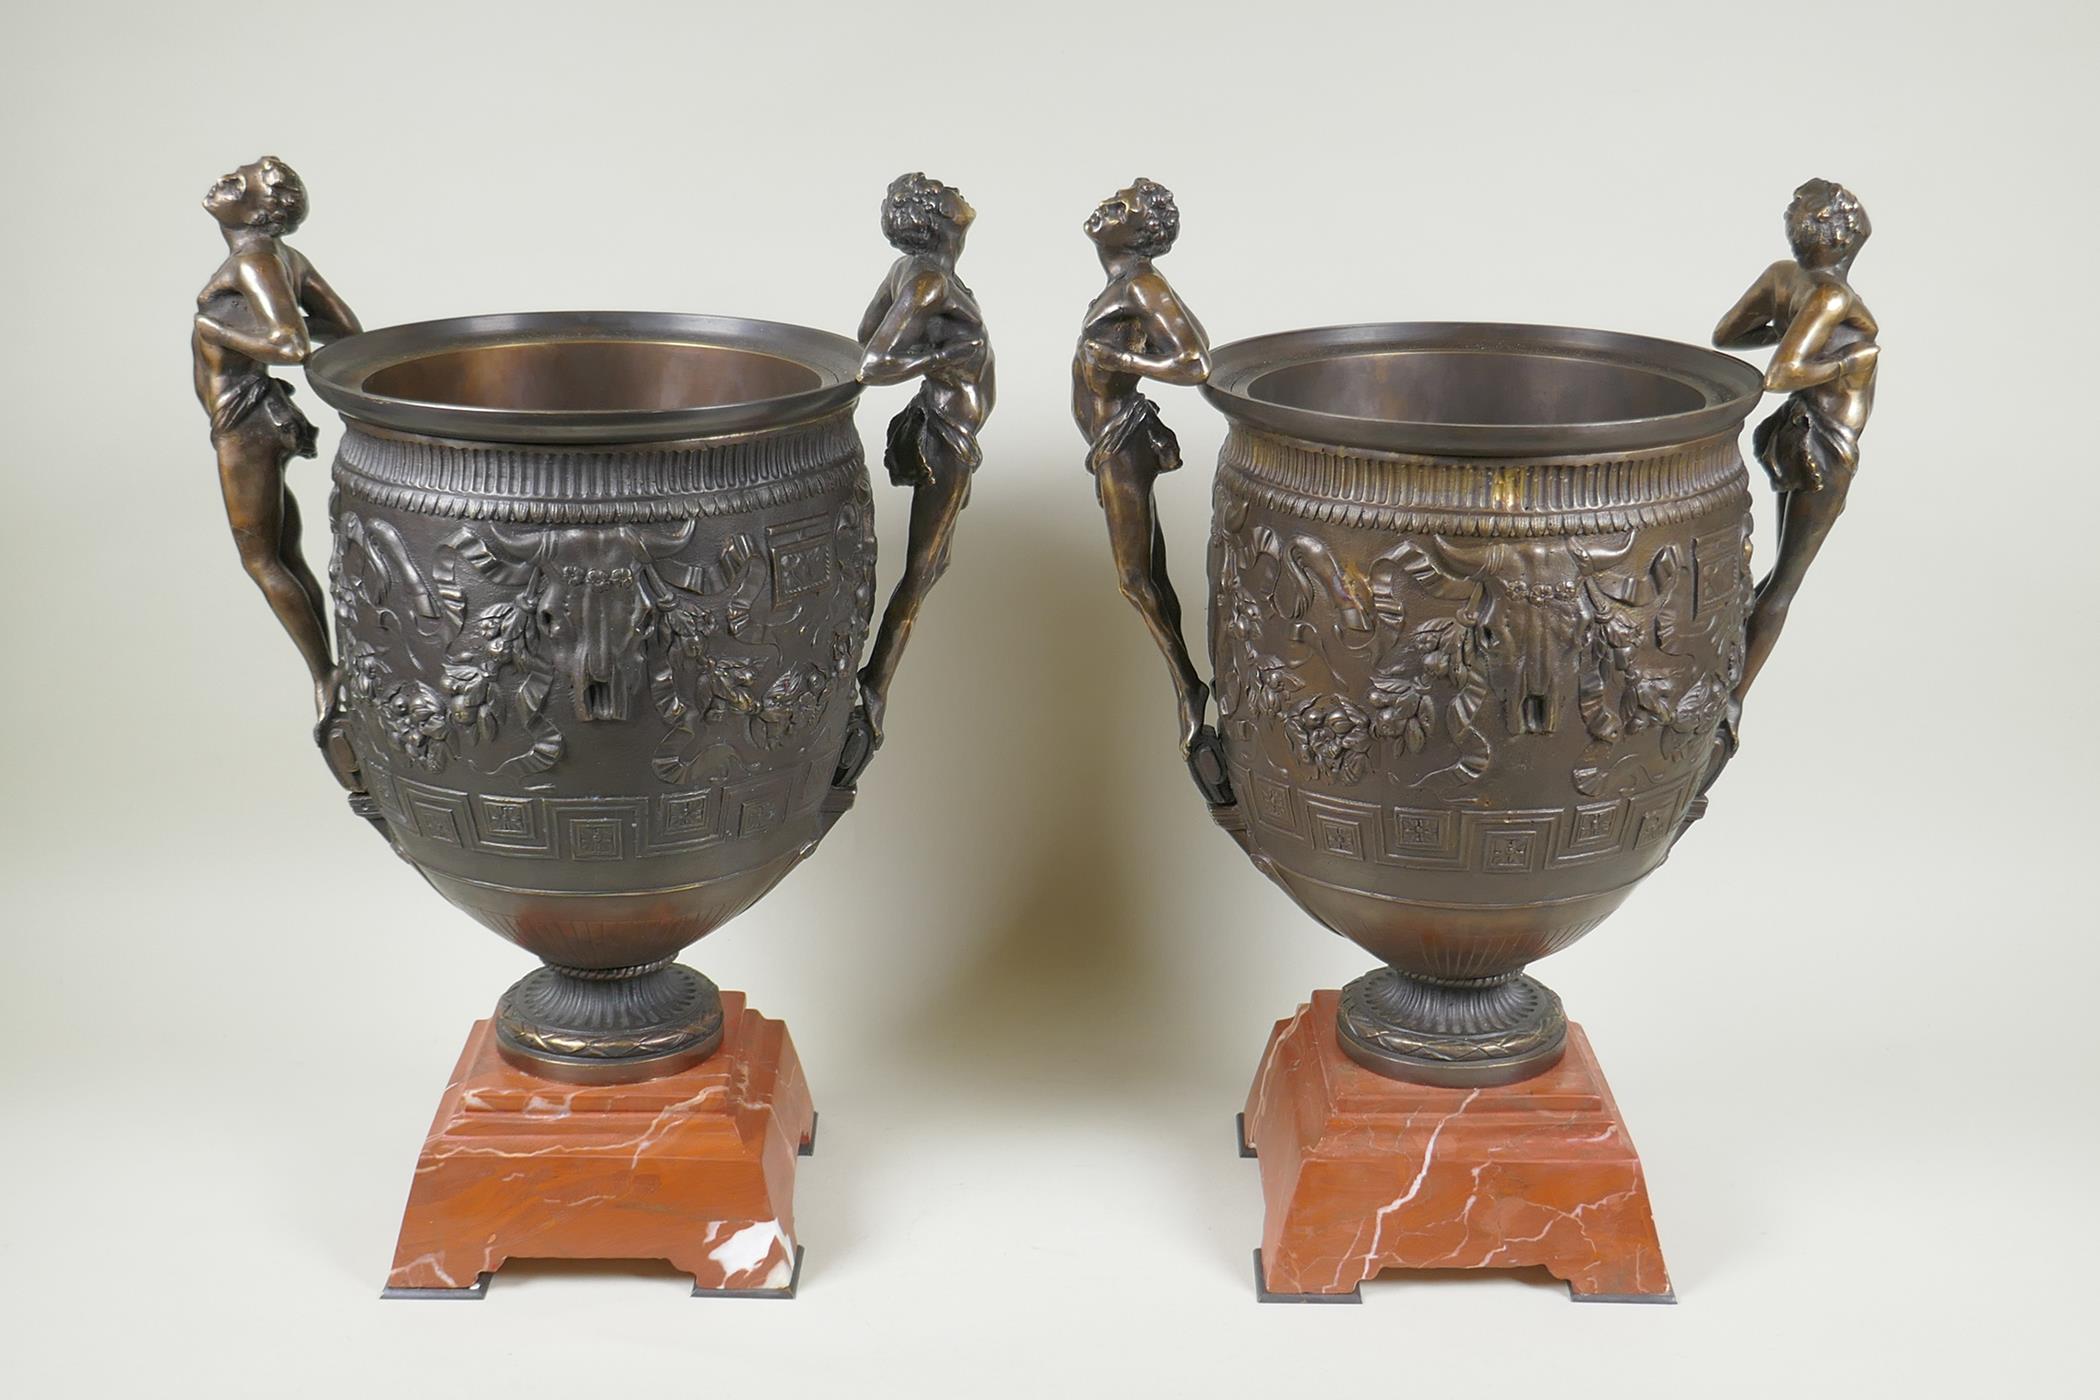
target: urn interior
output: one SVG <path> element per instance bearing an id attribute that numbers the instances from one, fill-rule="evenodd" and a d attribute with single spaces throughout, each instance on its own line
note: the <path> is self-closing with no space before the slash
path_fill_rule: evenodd
<path id="1" fill-rule="evenodd" d="M 1402 451 L 1467 455 L 1631 450 L 1693 440 L 1738 424 L 1756 403 L 1762 384 L 1754 369 L 1725 355 L 1677 342 L 1586 329 L 1483 323 L 1390 323 L 1318 328 L 1253 338 L 1220 347 L 1206 392 L 1229 416 L 1315 442 Z"/>
<path id="2" fill-rule="evenodd" d="M 434 351 L 382 367 L 363 379 L 366 391 L 387 397 L 472 408 L 530 410 L 670 410 L 748 403 L 815 388 L 821 379 L 813 369 L 786 359 L 743 348 L 675 341 L 577 339 L 513 341 Z"/>
<path id="3" fill-rule="evenodd" d="M 397 326 L 354 336 L 318 351 L 308 374 L 319 395 L 352 419 L 388 428 L 470 440 L 595 444 L 676 440 L 797 422 L 849 404 L 857 394 L 858 346 L 844 337 L 804 327 L 732 317 L 632 312 L 553 312 L 469 317 Z"/>
<path id="4" fill-rule="evenodd" d="M 1539 353 L 1422 349 L 1346 354 L 1305 362 L 1259 375 L 1248 385 L 1249 394 L 1271 403 L 1354 417 L 1429 424 L 1546 425 L 1647 418 L 1699 408 L 1705 401 L 1697 389 L 1669 376 L 1645 368 Z"/>

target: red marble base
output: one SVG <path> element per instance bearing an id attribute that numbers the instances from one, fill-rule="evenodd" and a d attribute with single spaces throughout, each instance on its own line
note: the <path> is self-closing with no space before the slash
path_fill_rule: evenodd
<path id="1" fill-rule="evenodd" d="M 720 1048 L 698 1067 L 635 1085 L 578 1086 L 542 1080 L 501 1060 L 489 1021 L 476 1022 L 442 1100 L 416 1169 L 387 1291 L 388 1296 L 477 1296 L 491 1274 L 511 1258 L 663 1259 L 694 1277 L 696 1290 L 791 1296 L 798 1254 L 791 1215 L 796 1154 L 812 1133 L 815 1112 L 785 1026 L 746 1008 L 743 993 L 722 993 L 726 1034 Z"/>
<path id="2" fill-rule="evenodd" d="M 1544 1075 L 1516 1084 L 1467 1090 L 1414 1085 L 1376 1074 L 1346 1057 L 1334 1030 L 1339 992 L 1324 990 L 1275 1028 L 1257 1074 L 1244 1119 L 1244 1135 L 1259 1159 L 1266 1206 L 1262 1249 L 1263 1283 L 1268 1294 L 1344 1296 L 1385 1268 L 1475 1268 L 1543 1265 L 1582 1300 L 1673 1301 L 1638 1156 L 1584 1032 L 1571 1023 L 1564 1061 Z"/>

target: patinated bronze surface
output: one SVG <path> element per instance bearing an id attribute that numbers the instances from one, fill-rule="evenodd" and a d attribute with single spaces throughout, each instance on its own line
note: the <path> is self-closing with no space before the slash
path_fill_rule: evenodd
<path id="1" fill-rule="evenodd" d="M 1523 969 L 1595 928 L 1667 854 L 1733 750 L 1734 714 L 1748 668 L 1750 494 L 1736 436 L 1764 386 L 1747 365 L 1696 347 L 1604 332 L 1498 324 L 1377 324 L 1295 332 L 1226 344 L 1204 361 L 1192 319 L 1144 277 L 1121 220 L 1167 201 L 1133 186 L 1090 222 L 1113 282 L 1091 313 L 1075 369 L 1076 405 L 1107 505 L 1112 480 L 1133 504 L 1109 515 L 1121 581 L 1174 665 L 1183 736 L 1201 756 L 1204 695 L 1178 639 L 1177 610 L 1158 590 L 1150 482 L 1174 463 L 1170 438 L 1133 388 L 1147 372 L 1197 378 L 1231 423 L 1218 469 L 1209 556 L 1211 645 L 1224 781 L 1204 784 L 1218 822 L 1310 915 L 1379 956 L 1386 965 L 1343 988 L 1334 1015 L 1340 1046 L 1367 1069 L 1424 1084 L 1471 1087 L 1511 1083 L 1548 1071 L 1563 1055 L 1567 1021 L 1558 998 Z M 1840 284 L 1789 265 L 1766 276 L 1734 321 L 1799 325 L 1786 308 L 1813 304 L 1814 325 L 1784 335 L 1776 387 L 1811 386 L 1813 424 L 1857 422 L 1873 360 L 1851 333 L 1872 325 Z M 1808 503 L 1768 592 L 1779 612 L 1831 497 Z M 1844 202 L 1826 187 L 1805 187 L 1798 227 L 1851 229 Z M 1769 458 L 1799 434 L 1785 427 L 1759 439 Z"/>
<path id="2" fill-rule="evenodd" d="M 715 984 L 673 960 L 681 949 L 748 907 L 809 854 L 853 799 L 849 729 L 878 737 L 883 695 L 917 606 L 943 565 L 991 396 L 991 353 L 969 292 L 952 274 L 971 210 L 952 190 L 916 175 L 892 185 L 884 225 L 904 252 L 858 341 L 820 331 L 744 319 L 652 313 L 558 313 L 474 317 L 358 332 L 354 317 L 277 235 L 296 224 L 305 196 L 287 167 L 269 159 L 225 177 L 206 202 L 226 228 L 230 258 L 199 301 L 197 368 L 244 557 L 304 652 L 325 712 L 319 735 L 354 804 L 445 897 L 546 962 L 500 998 L 491 1034 L 506 1059 L 538 1076 L 591 1085 L 687 1071 L 722 1042 L 725 1016 Z M 873 612 L 875 549 L 869 481 L 852 415 L 862 385 L 918 374 L 928 385 L 891 431 L 891 470 L 916 486 L 911 557 L 863 690 L 855 675 Z M 330 657 L 319 586 L 303 569 L 281 468 L 314 437 L 263 365 L 300 362 L 313 387 L 348 420 L 334 468 L 330 578 L 340 660 Z"/>
<path id="3" fill-rule="evenodd" d="M 858 337 L 864 349 L 858 377 L 865 384 L 893 384 L 921 378 L 920 392 L 890 423 L 884 460 L 892 482 L 913 492 L 905 562 L 859 675 L 861 702 L 836 781 L 853 784 L 881 742 L 888 692 L 918 613 L 949 564 L 954 530 L 969 497 L 971 478 L 982 457 L 977 439 L 995 400 L 994 357 L 975 295 L 956 273 L 956 262 L 976 213 L 958 191 L 920 173 L 909 173 L 892 182 L 882 205 L 883 234 L 900 253 L 863 317 Z"/>
<path id="4" fill-rule="evenodd" d="M 672 958 L 761 896 L 809 853 L 851 800 L 831 783 L 856 699 L 851 678 L 872 610 L 874 549 L 867 478 L 852 420 L 858 348 L 845 338 L 747 320 L 638 313 L 556 313 L 403 325 L 346 340 L 314 357 L 312 383 L 348 420 L 335 466 L 333 587 L 342 658 L 344 728 L 362 783 L 392 842 L 450 900 L 548 963 L 503 994 L 494 1019 L 497 1044 L 516 1062 L 545 1077 L 595 1084 L 679 1071 L 704 1058 L 720 1040 L 723 1014 L 714 984 Z"/>
<path id="5" fill-rule="evenodd" d="M 1748 627 L 1748 648 L 1739 697 L 1758 675 L 1782 628 L 1790 605 L 1844 504 L 1857 468 L 1858 442 L 1872 409 L 1879 354 L 1877 321 L 1849 284 L 1851 266 L 1872 228 L 1859 199 L 1843 186 L 1817 178 L 1798 187 L 1784 217 L 1792 258 L 1773 263 L 1720 321 L 1712 337 L 1717 348 L 1740 349 L 1777 345 L 1765 377 L 1766 391 L 1790 395 L 1782 407 L 1755 430 L 1754 449 L 1780 496 L 1777 560 L 1756 591 Z"/>

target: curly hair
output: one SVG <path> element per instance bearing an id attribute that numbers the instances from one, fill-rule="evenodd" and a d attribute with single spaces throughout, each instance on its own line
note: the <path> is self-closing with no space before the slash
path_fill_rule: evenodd
<path id="1" fill-rule="evenodd" d="M 1136 197 L 1129 214 L 1138 226 L 1131 247 L 1146 257 L 1160 257 L 1171 249 L 1179 234 L 1180 216 L 1171 189 L 1149 179 L 1140 177 L 1132 181 L 1130 191 Z"/>
<path id="2" fill-rule="evenodd" d="M 1865 209 L 1855 195 L 1839 183 L 1815 178 L 1798 187 L 1784 217 L 1788 238 L 1797 253 L 1818 250 L 1848 256 L 1856 252 L 1872 231 Z"/>
<path id="3" fill-rule="evenodd" d="M 255 163 L 262 187 L 262 196 L 257 212 L 249 219 L 249 226 L 275 236 L 295 230 L 305 217 L 308 209 L 308 194 L 302 180 L 294 169 L 276 156 L 263 156 Z"/>
<path id="4" fill-rule="evenodd" d="M 897 248 L 918 252 L 928 251 L 939 245 L 939 224 L 958 225 L 954 204 L 963 202 L 959 192 L 919 171 L 898 176 L 888 187 L 881 209 L 884 236 Z"/>

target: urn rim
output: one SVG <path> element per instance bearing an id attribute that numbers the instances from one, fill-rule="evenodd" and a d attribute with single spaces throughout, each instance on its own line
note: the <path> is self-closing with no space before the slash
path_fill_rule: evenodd
<path id="1" fill-rule="evenodd" d="M 1588 328 L 1481 322 L 1386 322 L 1299 329 L 1238 340 L 1216 348 L 1204 393 L 1230 420 L 1288 436 L 1348 448 L 1452 456 L 1567 455 L 1659 449 L 1736 431 L 1763 397 L 1762 374 L 1740 359 L 1689 343 Z M 1433 398 L 1440 381 L 1456 403 L 1450 421 L 1414 412 L 1364 412 L 1382 396 L 1401 409 L 1408 394 Z M 1420 367 L 1422 383 L 1411 387 L 1392 370 Z"/>
<path id="2" fill-rule="evenodd" d="M 401 324 L 348 336 L 318 350 L 307 362 L 308 380 L 320 398 L 360 425 L 450 439 L 538 444 L 622 444 L 711 438 L 786 427 L 851 406 L 859 395 L 860 346 L 845 336 L 804 326 L 738 317 L 666 312 L 558 311 L 480 315 Z M 534 396 L 568 401 L 533 404 Z"/>

